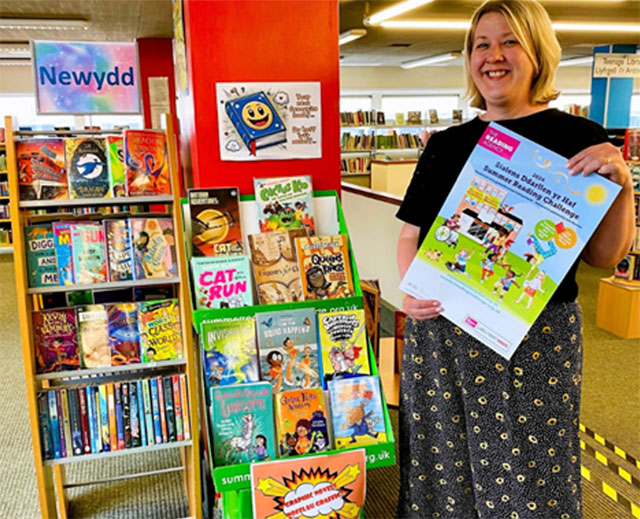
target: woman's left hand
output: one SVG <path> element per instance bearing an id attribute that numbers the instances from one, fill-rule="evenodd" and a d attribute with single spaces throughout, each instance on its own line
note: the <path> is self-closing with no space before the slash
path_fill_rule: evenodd
<path id="1" fill-rule="evenodd" d="M 569 174 L 574 175 L 581 173 L 585 176 L 595 172 L 624 187 L 632 185 L 631 173 L 626 165 L 618 148 L 609 143 L 603 143 L 591 146 L 583 150 L 574 156 L 567 162 L 566 167 L 570 170 Z"/>

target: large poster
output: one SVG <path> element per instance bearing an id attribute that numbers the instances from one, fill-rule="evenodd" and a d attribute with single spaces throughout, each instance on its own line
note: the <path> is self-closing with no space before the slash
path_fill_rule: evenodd
<path id="1" fill-rule="evenodd" d="M 322 143 L 320 82 L 260 83 L 239 83 L 216 83 L 216 91 L 218 106 L 218 120 L 221 160 L 233 161 L 278 160 L 320 158 L 322 154 Z"/>
<path id="2" fill-rule="evenodd" d="M 509 359 L 531 326 L 544 308 L 566 273 L 575 261 L 620 190 L 620 186 L 596 174 L 569 176 L 565 166 L 567 159 L 492 122 L 474 149 L 401 283 L 400 289 L 420 299 L 438 299 L 444 308 L 442 315 L 503 356 Z"/>
<path id="3" fill-rule="evenodd" d="M 137 114 L 141 112 L 140 91 L 136 42 L 119 43 L 111 42 L 69 42 L 33 41 L 32 50 L 37 109 L 39 114 Z"/>

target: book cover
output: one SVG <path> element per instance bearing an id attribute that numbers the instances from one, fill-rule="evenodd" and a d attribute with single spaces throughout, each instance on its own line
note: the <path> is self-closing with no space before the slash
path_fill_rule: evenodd
<path id="1" fill-rule="evenodd" d="M 97 448 L 98 452 L 103 452 L 102 435 L 102 420 L 100 406 L 100 401 L 99 386 L 93 386 L 93 393 L 95 405 L 96 422 L 97 422 L 96 440 Z"/>
<path id="2" fill-rule="evenodd" d="M 78 344 L 81 362 L 81 366 L 85 368 L 98 368 L 111 366 L 111 350 L 109 344 L 109 340 L 107 311 L 105 305 L 84 305 L 77 308 L 77 320 Z"/>
<path id="3" fill-rule="evenodd" d="M 436 299 L 442 304 L 444 317 L 504 357 L 509 359 L 545 306 L 589 239 L 620 190 L 620 186 L 599 175 L 569 175 L 565 166 L 567 159 L 495 123 L 490 123 L 464 166 L 400 285 L 401 290 L 420 299 Z"/>
<path id="4" fill-rule="evenodd" d="M 73 457 L 73 446 L 71 430 L 70 412 L 69 408 L 68 391 L 67 389 L 59 389 L 60 401 L 60 408 L 62 411 L 62 430 L 61 434 L 64 438 L 65 452 L 65 457 Z"/>
<path id="5" fill-rule="evenodd" d="M 191 219 L 192 253 L 194 257 L 203 256 L 217 256 L 242 255 L 244 251 L 239 206 L 239 191 L 237 187 L 220 187 L 222 188 L 188 189 L 188 200 Z"/>
<path id="6" fill-rule="evenodd" d="M 614 272 L 614 276 L 617 278 L 629 280 L 633 280 L 634 271 L 635 271 L 636 256 L 633 254 L 627 254 L 616 266 Z"/>
<path id="7" fill-rule="evenodd" d="M 318 325 L 323 379 L 325 383 L 331 379 L 356 375 L 369 375 L 371 370 L 368 352 L 365 318 L 363 310 L 357 309 L 318 314 Z"/>
<path id="8" fill-rule="evenodd" d="M 161 131 L 147 130 L 124 130 L 124 136 L 125 176 L 128 196 L 150 196 L 166 194 L 171 194 L 168 151 L 165 133 Z"/>
<path id="9" fill-rule="evenodd" d="M 329 433 L 327 422 L 327 411 L 325 404 L 323 390 L 319 387 L 314 388 L 290 390 L 276 394 L 274 399 L 275 417 L 277 428 L 279 451 L 279 457 L 287 457 L 310 453 L 317 453 L 326 451 L 330 449 Z"/>
<path id="10" fill-rule="evenodd" d="M 95 396 L 92 386 L 87 386 L 83 388 L 86 396 L 87 413 L 88 417 L 90 447 L 91 453 L 95 454 L 99 452 L 97 441 L 99 432 L 96 413 Z"/>
<path id="11" fill-rule="evenodd" d="M 266 232 L 304 228 L 310 236 L 315 234 L 315 224 L 313 211 L 312 186 L 311 176 L 296 176 L 292 177 L 262 178 L 254 178 L 254 187 L 256 210 L 260 232 Z"/>
<path id="12" fill-rule="evenodd" d="M 253 293 L 250 263 L 247 256 L 218 256 L 214 257 L 191 257 L 191 262 L 194 284 L 194 292 L 197 309 L 222 308 L 234 308 L 253 305 Z"/>
<path id="13" fill-rule="evenodd" d="M 213 429 L 213 447 L 214 465 L 219 466 L 275 459 L 275 445 L 273 415 L 273 403 L 271 385 L 265 381 L 252 384 L 247 384 L 240 386 L 228 386 L 210 387 L 212 423 L 217 424 Z"/>
<path id="14" fill-rule="evenodd" d="M 274 394 L 282 391 L 300 388 L 310 388 L 320 385 L 320 373 L 317 338 L 316 316 L 314 308 L 306 308 L 279 312 L 259 313 L 255 316 L 261 373 L 261 379 L 272 383 Z"/>
<path id="15" fill-rule="evenodd" d="M 125 381 L 121 383 L 120 390 L 121 388 L 122 417 L 124 441 L 124 448 L 132 448 L 131 425 L 131 411 L 130 404 L 129 383 Z"/>
<path id="16" fill-rule="evenodd" d="M 302 290 L 299 267 L 297 262 L 294 242 L 295 238 L 306 236 L 306 229 L 298 229 L 290 231 L 276 231 L 267 233 L 253 234 L 248 236 L 252 262 L 252 267 L 255 279 L 260 304 L 264 305 L 288 302 L 294 302 L 302 300 Z"/>
<path id="17" fill-rule="evenodd" d="M 59 284 L 54 237 L 51 224 L 38 224 L 25 227 L 25 242 L 27 257 L 28 276 L 29 286 L 34 287 L 54 286 Z"/>
<path id="18" fill-rule="evenodd" d="M 378 376 L 364 376 L 352 378 L 336 379 L 329 381 L 328 388 L 331 404 L 331 411 L 334 441 L 337 449 L 355 446 L 362 446 L 387 442 L 387 437 Z"/>
<path id="19" fill-rule="evenodd" d="M 113 282 L 134 280 L 133 254 L 130 225 L 128 220 L 104 220 L 104 231 L 106 242 L 109 276 L 109 280 Z"/>
<path id="20" fill-rule="evenodd" d="M 109 442 L 110 450 L 114 451 L 118 450 L 117 425 L 115 402 L 115 393 L 114 384 L 110 383 L 106 385 L 107 397 L 108 416 L 109 432 Z"/>
<path id="21" fill-rule="evenodd" d="M 111 450 L 110 425 L 110 415 L 108 401 L 108 397 L 107 384 L 102 384 L 98 386 L 97 397 L 100 420 L 100 439 L 103 453 Z"/>
<path id="22" fill-rule="evenodd" d="M 163 443 L 168 443 L 167 425 L 165 404 L 164 397 L 164 389 L 161 375 L 156 377 L 157 385 L 157 390 L 158 406 L 160 421 L 162 440 Z"/>
<path id="23" fill-rule="evenodd" d="M 107 158 L 107 164 L 111 188 L 111 196 L 116 197 L 122 197 L 127 196 L 127 188 L 124 169 L 124 161 L 123 136 L 106 136 Z"/>
<path id="24" fill-rule="evenodd" d="M 167 438 L 169 442 L 176 442 L 176 436 L 175 411 L 173 400 L 173 390 L 171 377 L 163 377 L 162 380 L 164 404 L 167 428 Z"/>
<path id="25" fill-rule="evenodd" d="M 111 366 L 139 363 L 141 361 L 140 354 L 140 338 L 138 320 L 138 312 L 136 303 L 119 303 L 107 305 L 108 330 L 111 355 Z"/>
<path id="26" fill-rule="evenodd" d="M 79 405 L 81 432 L 83 454 L 91 454 L 91 446 L 88 404 L 86 394 L 86 390 L 84 386 L 77 388 L 77 392 Z"/>
<path id="27" fill-rule="evenodd" d="M 144 379 L 140 381 L 142 384 L 145 425 L 147 437 L 147 441 L 149 445 L 155 445 L 154 417 L 151 400 L 150 379 Z"/>
<path id="28" fill-rule="evenodd" d="M 180 310 L 177 298 L 158 301 L 147 301 L 138 303 L 138 317 L 140 337 L 140 346 L 143 362 L 152 362 L 182 358 L 183 352 L 181 337 Z"/>
<path id="29" fill-rule="evenodd" d="M 184 432 L 182 412 L 182 406 L 180 392 L 180 384 L 178 375 L 172 375 L 171 379 L 173 395 L 173 401 L 175 418 L 176 432 L 176 441 L 184 441 Z"/>
<path id="30" fill-rule="evenodd" d="M 304 300 L 329 299 L 354 296 L 354 286 L 349 256 L 347 236 L 340 234 L 329 236 L 317 236 L 296 238 L 295 243 Z"/>
<path id="31" fill-rule="evenodd" d="M 138 421 L 140 433 L 140 445 L 144 446 L 148 445 L 146 430 L 144 403 L 143 387 L 142 385 L 143 381 L 139 378 L 136 382 L 136 388 L 138 407 Z"/>
<path id="32" fill-rule="evenodd" d="M 49 412 L 49 419 L 53 450 L 53 458 L 58 459 L 62 457 L 62 451 L 57 403 L 56 398 L 56 391 L 48 391 L 47 393 Z"/>
<path id="33" fill-rule="evenodd" d="M 55 390 L 55 395 L 58 417 L 58 422 L 60 442 L 61 457 L 63 458 L 67 457 L 66 442 L 64 431 L 64 425 L 62 403 L 61 393 L 60 390 Z"/>
<path id="34" fill-rule="evenodd" d="M 116 428 L 117 450 L 121 450 L 126 448 L 124 423 L 122 383 L 116 382 L 114 385 L 114 398 L 116 422 Z"/>
<path id="35" fill-rule="evenodd" d="M 102 198 L 110 196 L 110 181 L 107 163 L 106 143 L 104 138 L 89 137 L 65 138 L 66 160 L 70 193 L 70 198 L 78 199 L 83 198 Z"/>
<path id="36" fill-rule="evenodd" d="M 160 218 L 133 218 L 130 221 L 135 280 L 158 278 L 171 278 L 177 276 L 177 260 L 173 224 L 171 218 L 162 217 Z"/>
<path id="37" fill-rule="evenodd" d="M 58 281 L 60 285 L 71 285 L 75 284 L 75 277 L 73 267 L 71 225 L 67 222 L 52 222 L 52 230 L 54 238 L 54 243 L 58 273 Z"/>
<path id="38" fill-rule="evenodd" d="M 36 370 L 37 374 L 79 369 L 80 363 L 78 349 L 75 312 L 73 308 L 58 309 L 37 311 L 32 313 L 36 364 Z"/>
<path id="39" fill-rule="evenodd" d="M 129 382 L 130 409 L 129 413 L 130 417 L 131 443 L 131 447 L 137 447 L 141 446 L 140 416 L 138 411 L 139 409 L 138 397 L 137 382 L 135 381 Z"/>
<path id="40" fill-rule="evenodd" d="M 99 223 L 77 223 L 71 225 L 73 264 L 75 276 L 76 284 L 86 284 L 103 283 L 108 281 L 107 274 L 107 268 L 105 252 L 105 238 L 103 226 Z"/>
<path id="41" fill-rule="evenodd" d="M 180 374 L 179 377 L 180 387 L 181 401 L 183 413 L 184 440 L 188 440 L 191 439 L 190 414 L 190 410 L 189 405 L 188 394 L 187 381 L 186 374 Z"/>
<path id="42" fill-rule="evenodd" d="M 202 324 L 203 363 L 207 388 L 211 386 L 239 384 L 259 381 L 259 372 L 255 334 L 254 320 L 250 317 L 231 321 L 209 321 Z"/>
<path id="43" fill-rule="evenodd" d="M 59 200 L 68 198 L 67 172 L 65 164 L 65 147 L 63 139 L 32 139 L 16 142 L 16 155 L 20 196 L 20 200 Z"/>
<path id="44" fill-rule="evenodd" d="M 163 443 L 160 410 L 159 395 L 158 391 L 159 391 L 157 380 L 156 378 L 149 379 L 151 404 L 152 407 L 153 423 L 154 444 L 159 444 Z"/>
<path id="45" fill-rule="evenodd" d="M 53 446 L 53 442 L 51 432 L 51 426 L 49 418 L 49 407 L 48 396 L 46 392 L 37 393 L 38 416 L 40 431 L 41 457 L 45 460 L 54 459 Z"/>
<path id="46" fill-rule="evenodd" d="M 76 456 L 82 455 L 84 451 L 82 429 L 82 419 L 80 411 L 80 404 L 78 394 L 79 388 L 69 388 L 67 391 L 67 396 L 69 405 L 70 421 L 73 455 Z"/>

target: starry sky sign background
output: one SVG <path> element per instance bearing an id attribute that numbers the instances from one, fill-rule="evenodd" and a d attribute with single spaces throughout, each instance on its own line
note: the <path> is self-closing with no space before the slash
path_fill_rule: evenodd
<path id="1" fill-rule="evenodd" d="M 38 94 L 38 113 L 140 113 L 139 79 L 138 74 L 137 49 L 135 43 L 89 42 L 52 42 L 38 41 L 33 44 L 34 61 L 36 69 L 36 87 Z M 77 84 L 72 78 L 69 85 L 60 84 L 59 75 L 62 70 L 72 73 L 92 73 L 89 84 Z M 109 85 L 105 79 L 100 90 L 93 72 L 99 76 L 115 71 L 117 66 L 118 85 Z M 131 66 L 133 71 L 133 85 L 123 85 L 123 74 L 128 73 Z M 48 79 L 52 75 L 52 67 L 55 67 L 55 85 Z M 43 69 L 47 71 L 43 76 Z M 110 76 L 113 82 L 114 75 Z"/>

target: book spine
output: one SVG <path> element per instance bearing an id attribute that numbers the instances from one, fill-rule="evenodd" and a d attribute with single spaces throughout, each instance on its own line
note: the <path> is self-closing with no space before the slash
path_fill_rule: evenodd
<path id="1" fill-rule="evenodd" d="M 190 410 L 188 396 L 188 392 L 186 374 L 180 374 L 179 379 L 180 383 L 181 400 L 183 415 L 184 440 L 191 440 L 190 423 Z"/>
<path id="2" fill-rule="evenodd" d="M 87 403 L 87 407 L 89 422 L 89 433 L 91 449 L 91 453 L 97 453 L 99 452 L 97 444 L 98 428 L 96 419 L 95 398 L 92 386 L 86 386 L 85 389 Z"/>
<path id="3" fill-rule="evenodd" d="M 110 451 L 110 419 L 107 398 L 107 384 L 101 384 L 98 388 L 97 394 L 98 396 L 98 405 L 100 420 L 100 437 L 102 448 L 102 452 L 106 452 Z"/>
<path id="4" fill-rule="evenodd" d="M 164 403 L 167 427 L 167 438 L 169 442 L 175 442 L 176 440 L 175 414 L 174 410 L 172 381 L 171 377 L 166 377 L 162 379 L 164 394 Z"/>
<path id="5" fill-rule="evenodd" d="M 123 418 L 122 397 L 121 384 L 116 382 L 114 385 L 114 395 L 115 405 L 116 419 L 117 441 L 117 447 L 119 451 L 125 448 L 124 429 Z"/>
<path id="6" fill-rule="evenodd" d="M 162 440 L 163 444 L 168 442 L 167 427 L 166 414 L 162 378 L 163 377 L 159 376 L 156 378 L 157 382 L 158 404 L 160 417 Z"/>
<path id="7" fill-rule="evenodd" d="M 61 444 L 59 422 L 56 398 L 56 391 L 48 391 L 47 393 L 49 409 L 49 417 L 53 448 L 53 455 L 54 459 L 58 459 L 62 457 L 61 450 Z"/>
<path id="8" fill-rule="evenodd" d="M 37 396 L 40 431 L 41 454 L 43 459 L 46 460 L 53 459 L 53 449 L 48 407 L 48 397 L 46 393 L 39 393 Z"/>
<path id="9" fill-rule="evenodd" d="M 140 442 L 141 446 L 147 446 L 147 439 L 145 423 L 145 418 L 143 398 L 142 380 L 137 380 L 136 383 L 137 389 L 138 411 L 138 418 L 140 434 Z"/>
<path id="10" fill-rule="evenodd" d="M 149 380 L 151 387 L 151 400 L 153 415 L 155 438 L 155 443 L 158 444 L 163 443 L 162 431 L 160 415 L 159 398 L 157 381 L 154 377 Z"/>
<path id="11" fill-rule="evenodd" d="M 108 421 L 109 425 L 109 443 L 111 451 L 115 451 L 118 449 L 116 417 L 114 384 L 110 383 L 106 386 L 107 394 Z"/>
<path id="12" fill-rule="evenodd" d="M 82 436 L 82 421 L 80 411 L 78 392 L 78 388 L 71 388 L 67 389 L 68 395 L 71 429 L 73 453 L 75 457 L 84 454 L 84 448 Z"/>
<path id="13" fill-rule="evenodd" d="M 153 414 L 151 402 L 150 387 L 149 388 L 150 380 L 148 379 L 142 379 L 144 413 L 147 435 L 147 441 L 149 445 L 155 445 L 155 436 Z"/>
<path id="14" fill-rule="evenodd" d="M 96 447 L 98 453 L 103 452 L 102 433 L 102 424 L 100 408 L 100 395 L 98 386 L 92 386 L 92 393 L 95 405 L 96 428 L 95 432 L 96 436 Z"/>
<path id="15" fill-rule="evenodd" d="M 61 457 L 66 459 L 67 455 L 66 442 L 64 431 L 64 423 L 62 405 L 62 399 L 60 390 L 56 390 L 55 392 L 57 412 L 59 429 Z"/>
<path id="16" fill-rule="evenodd" d="M 137 382 L 132 380 L 129 384 L 130 402 L 130 412 L 131 434 L 131 447 L 140 447 L 141 443 L 140 426 L 138 410 L 138 403 Z"/>
<path id="17" fill-rule="evenodd" d="M 130 405 L 129 398 L 129 386 L 128 382 L 121 383 L 122 401 L 122 416 L 124 435 L 124 440 L 125 448 L 129 448 L 132 446 L 131 439 Z"/>
<path id="18" fill-rule="evenodd" d="M 171 378 L 173 393 L 173 398 L 174 410 L 176 429 L 176 437 L 177 441 L 183 441 L 184 437 L 183 421 L 182 414 L 182 407 L 180 393 L 180 384 L 178 375 L 173 375 Z"/>
<path id="19" fill-rule="evenodd" d="M 62 407 L 64 430 L 64 434 L 66 450 L 66 457 L 73 457 L 73 447 L 71 431 L 70 420 L 70 414 L 68 397 L 68 393 L 67 389 L 60 390 L 62 403 Z"/>

